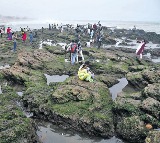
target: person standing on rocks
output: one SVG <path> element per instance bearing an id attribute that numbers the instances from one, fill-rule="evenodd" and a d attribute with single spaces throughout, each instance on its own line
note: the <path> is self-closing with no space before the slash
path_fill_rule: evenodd
<path id="1" fill-rule="evenodd" d="M 29 35 L 30 41 L 31 45 L 33 41 L 33 35 L 32 30 Z"/>
<path id="2" fill-rule="evenodd" d="M 94 33 L 95 31 L 96 33 L 97 27 L 96 22 L 93 26 Z"/>
<path id="3" fill-rule="evenodd" d="M 102 37 L 99 33 L 97 37 L 98 48 L 100 48 L 102 43 Z"/>
<path id="4" fill-rule="evenodd" d="M 51 25 L 49 23 L 49 30 L 51 30 Z"/>
<path id="5" fill-rule="evenodd" d="M 4 34 L 3 28 L 0 29 L 0 33 L 1 39 L 3 36 L 3 32 Z"/>
<path id="6" fill-rule="evenodd" d="M 144 50 L 145 44 L 146 46 L 146 42 L 147 41 L 143 40 L 138 47 L 136 51 L 136 54 L 140 56 L 140 59 L 142 59 L 142 55 Z"/>
<path id="7" fill-rule="evenodd" d="M 90 38 L 92 39 L 94 34 L 94 30 L 92 29 L 90 33 Z"/>
<path id="8" fill-rule="evenodd" d="M 42 34 L 44 31 L 44 27 L 42 27 Z"/>
<path id="9" fill-rule="evenodd" d="M 23 32 L 22 39 L 23 43 L 24 41 L 24 44 L 27 38 L 27 33 L 25 32 Z"/>
<path id="10" fill-rule="evenodd" d="M 9 41 L 11 30 L 11 28 L 9 26 L 7 29 L 7 38 Z"/>
<path id="11" fill-rule="evenodd" d="M 14 32 L 12 36 L 13 44 L 13 51 L 15 52 L 16 51 L 17 43 L 17 34 L 15 33 Z"/>
<path id="12" fill-rule="evenodd" d="M 84 62 L 84 58 L 82 50 L 82 47 L 80 41 L 78 41 L 77 46 L 78 44 L 78 48 L 77 61 L 78 64 L 79 60 L 79 54 L 81 57 L 83 62 Z"/>
<path id="13" fill-rule="evenodd" d="M 25 30 L 21 27 L 20 26 L 21 32 L 22 34 L 24 31 Z"/>
<path id="14" fill-rule="evenodd" d="M 77 57 L 78 51 L 78 47 L 77 42 L 76 44 L 74 40 L 72 40 L 72 41 L 69 45 L 67 49 L 67 51 L 70 51 L 70 57 L 71 63 L 73 66 L 75 62 Z"/>

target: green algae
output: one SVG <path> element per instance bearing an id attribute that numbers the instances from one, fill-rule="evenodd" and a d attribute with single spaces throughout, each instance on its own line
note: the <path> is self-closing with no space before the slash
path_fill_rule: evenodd
<path id="1" fill-rule="evenodd" d="M 1 143 L 20 143 L 22 139 L 23 140 L 26 140 L 31 141 L 31 139 L 30 137 L 32 136 L 33 130 L 31 119 L 27 118 L 24 114 L 21 108 L 17 105 L 17 101 L 19 100 L 19 97 L 14 91 L 11 87 L 7 86 L 3 86 L 2 89 L 3 92 L 0 97 L 0 133 Z"/>

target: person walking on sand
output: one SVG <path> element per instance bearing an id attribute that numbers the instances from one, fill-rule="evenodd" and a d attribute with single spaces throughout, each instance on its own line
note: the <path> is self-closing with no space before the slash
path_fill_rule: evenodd
<path id="1" fill-rule="evenodd" d="M 146 42 L 147 41 L 143 40 L 142 41 L 138 47 L 136 51 L 136 54 L 140 56 L 140 59 L 142 59 L 142 55 L 144 50 L 145 44 L 146 46 Z"/>

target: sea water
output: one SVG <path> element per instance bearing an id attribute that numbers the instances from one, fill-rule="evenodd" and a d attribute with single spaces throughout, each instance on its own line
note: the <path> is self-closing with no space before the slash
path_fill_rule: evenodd
<path id="1" fill-rule="evenodd" d="M 87 21 L 85 20 L 65 21 L 49 20 L 40 19 L 42 20 L 35 20 L 21 21 L 17 21 L 4 23 L 0 23 L 0 25 L 3 24 L 5 24 L 7 28 L 9 25 L 13 30 L 17 31 L 20 30 L 20 27 L 26 28 L 27 26 L 31 29 L 39 29 L 43 27 L 45 28 L 49 28 L 47 27 L 49 26 L 47 25 L 57 23 L 55 24 L 60 24 L 62 23 L 63 25 L 68 24 L 72 24 L 74 26 L 78 25 L 76 24 L 87 25 L 89 23 L 93 24 L 98 22 L 99 20 L 95 21 L 97 20 L 90 21 L 92 20 Z M 100 23 L 104 26 L 111 27 L 115 27 L 119 29 L 123 29 L 121 28 L 128 29 L 133 29 L 133 28 L 135 25 L 137 29 L 142 29 L 146 31 L 147 32 L 157 32 L 155 33 L 160 34 L 160 22 L 140 22 L 122 21 L 106 21 L 104 20 Z"/>

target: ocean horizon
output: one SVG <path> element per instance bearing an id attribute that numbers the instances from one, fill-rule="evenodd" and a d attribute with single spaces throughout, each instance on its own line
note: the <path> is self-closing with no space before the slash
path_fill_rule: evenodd
<path id="1" fill-rule="evenodd" d="M 9 26 L 15 31 L 19 31 L 20 29 L 20 27 L 27 27 L 27 26 L 31 29 L 39 29 L 43 27 L 45 28 L 49 28 L 47 27 L 49 26 L 47 25 L 57 23 L 55 24 L 60 24 L 62 23 L 63 25 L 68 24 L 73 24 L 75 27 L 78 24 L 85 25 L 89 23 L 94 24 L 94 23 L 98 23 L 98 21 L 100 21 L 103 27 L 104 26 L 111 27 L 115 27 L 119 29 L 132 29 L 135 25 L 137 29 L 142 29 L 146 31 L 147 32 L 157 32 L 155 33 L 160 34 L 160 22 L 156 21 L 155 22 L 151 21 L 152 22 L 146 21 L 117 21 L 101 20 L 61 20 L 43 19 L 32 19 L 30 20 L 22 20 L 14 21 L 0 22 L 0 25 L 3 25 L 3 23 L 6 27 Z"/>

